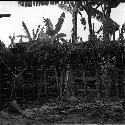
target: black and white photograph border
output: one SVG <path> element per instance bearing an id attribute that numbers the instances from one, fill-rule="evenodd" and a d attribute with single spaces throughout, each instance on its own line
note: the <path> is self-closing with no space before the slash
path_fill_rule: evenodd
<path id="1" fill-rule="evenodd" d="M 125 34 L 125 15 L 124 17 L 125 9 L 125 0 L 84 0 L 82 1 L 0 1 L 0 125 L 43 125 L 47 124 L 60 125 L 70 125 L 68 124 L 80 125 L 121 124 L 119 125 L 125 124 Z"/>

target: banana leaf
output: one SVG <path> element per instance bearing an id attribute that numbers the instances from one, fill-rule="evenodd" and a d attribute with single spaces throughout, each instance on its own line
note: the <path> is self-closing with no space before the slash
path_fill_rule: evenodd
<path id="1" fill-rule="evenodd" d="M 51 27 L 46 27 L 46 34 L 47 34 L 52 37 L 55 35 L 54 31 L 49 28 Z"/>
<path id="2" fill-rule="evenodd" d="M 67 5 L 63 4 L 58 4 L 58 8 L 59 7 L 65 11 L 66 12 L 70 12 L 72 15 L 73 11 L 73 10 L 71 6 L 70 5 L 69 3 L 69 8 Z"/>
<path id="3" fill-rule="evenodd" d="M 35 41 L 35 34 L 34 29 L 32 30 L 33 38 Z"/>
<path id="4" fill-rule="evenodd" d="M 34 35 L 34 39 L 36 39 L 40 29 L 41 24 L 40 26 L 39 24 L 35 34 Z"/>
<path id="5" fill-rule="evenodd" d="M 45 25 L 51 29 L 53 32 L 54 28 L 53 30 L 53 25 L 50 19 L 48 18 L 46 19 L 44 18 Z"/>
<path id="6" fill-rule="evenodd" d="M 57 34 L 60 30 L 63 24 L 65 16 L 65 13 L 63 12 L 58 20 L 58 22 L 55 26 L 55 30 L 54 33 Z"/>
<path id="7" fill-rule="evenodd" d="M 60 33 L 56 35 L 56 38 L 66 37 L 66 34 L 62 33 Z"/>
<path id="8" fill-rule="evenodd" d="M 31 39 L 32 41 L 30 33 L 25 23 L 22 21 L 22 25 L 30 41 Z"/>
<path id="9" fill-rule="evenodd" d="M 60 38 L 60 39 L 63 43 L 67 43 L 67 42 L 64 38 Z"/>

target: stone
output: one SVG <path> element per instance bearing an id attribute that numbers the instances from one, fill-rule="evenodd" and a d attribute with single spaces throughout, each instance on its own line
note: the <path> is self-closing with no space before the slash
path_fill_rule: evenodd
<path id="1" fill-rule="evenodd" d="M 13 100 L 10 104 L 8 108 L 8 112 L 13 114 L 20 113 L 21 113 L 21 110 L 17 104 L 17 101 L 15 100 Z"/>

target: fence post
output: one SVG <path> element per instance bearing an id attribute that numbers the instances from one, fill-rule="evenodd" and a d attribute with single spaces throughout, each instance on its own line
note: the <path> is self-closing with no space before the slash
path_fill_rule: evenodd
<path id="1" fill-rule="evenodd" d="M 125 62 L 124 61 L 125 57 L 123 56 L 124 69 L 123 74 L 123 79 L 124 91 L 124 98 L 125 96 Z"/>
<path id="2" fill-rule="evenodd" d="M 98 100 L 100 100 L 100 85 L 98 73 L 96 68 L 96 84 L 95 82 L 96 87 L 97 97 Z"/>
<path id="3" fill-rule="evenodd" d="M 119 99 L 119 86 L 117 82 L 116 85 L 116 98 Z"/>
<path id="4" fill-rule="evenodd" d="M 86 97 L 86 86 L 87 84 L 85 80 L 85 69 L 83 69 L 83 77 L 84 89 L 84 94 Z"/>
<path id="5" fill-rule="evenodd" d="M 115 71 L 115 79 L 116 91 L 116 98 L 119 99 L 119 90 L 118 77 L 118 71 L 116 67 L 114 73 Z"/>
<path id="6" fill-rule="evenodd" d="M 96 89 L 97 95 L 97 99 L 100 100 L 100 83 L 98 82 L 94 83 L 96 84 Z"/>

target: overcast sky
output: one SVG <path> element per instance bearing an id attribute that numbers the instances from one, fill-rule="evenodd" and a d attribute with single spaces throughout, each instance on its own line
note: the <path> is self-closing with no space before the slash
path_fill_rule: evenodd
<path id="1" fill-rule="evenodd" d="M 10 13 L 12 17 L 8 18 L 0 18 L 0 38 L 7 46 L 10 42 L 9 35 L 13 35 L 14 32 L 16 36 L 17 35 L 25 35 L 25 33 L 22 26 L 22 22 L 23 20 L 26 24 L 30 32 L 32 32 L 32 29 L 36 29 L 39 24 L 43 25 L 42 18 L 42 17 L 49 18 L 50 18 L 53 24 L 55 25 L 58 21 L 58 19 L 63 11 L 59 7 L 55 6 L 44 6 L 27 8 L 18 6 L 17 1 L 0 1 L 0 13 Z M 121 26 L 125 21 L 125 4 L 120 4 L 117 8 L 113 9 L 112 8 L 111 18 Z M 70 13 L 66 13 L 66 15 L 64 23 L 60 32 L 66 33 L 67 35 L 67 37 L 65 38 L 69 39 L 71 35 L 72 25 L 72 16 Z M 86 30 L 82 29 L 85 28 L 81 25 L 80 20 L 80 16 L 78 16 L 78 36 L 80 36 L 84 38 L 82 39 L 86 41 L 88 38 L 88 25 Z M 95 25 L 95 30 L 96 32 L 99 28 L 101 24 L 102 23 L 100 23 L 94 19 L 92 21 Z M 87 16 L 86 13 L 83 13 L 83 15 L 87 20 Z M 19 40 L 17 37 L 16 42 L 20 41 Z M 118 33 L 116 35 L 118 38 Z"/>

